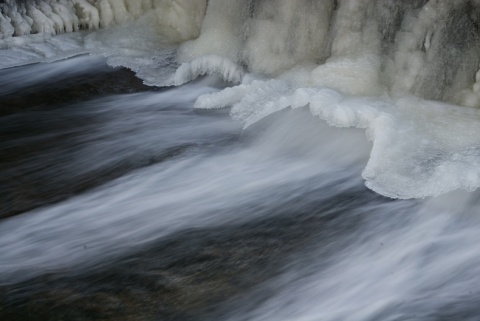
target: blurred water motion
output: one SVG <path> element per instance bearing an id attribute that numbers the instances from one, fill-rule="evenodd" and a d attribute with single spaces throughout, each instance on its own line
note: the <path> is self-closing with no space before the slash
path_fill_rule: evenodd
<path id="1" fill-rule="evenodd" d="M 313 319 L 396 320 L 397 316 L 415 315 L 419 320 L 474 319 L 479 313 L 475 298 L 478 284 L 477 216 L 479 207 L 476 194 L 457 192 L 441 198 L 422 201 L 393 201 L 374 194 L 363 186 L 360 173 L 368 159 L 371 146 L 361 130 L 333 129 L 303 109 L 278 113 L 244 130 L 221 110 L 199 113 L 190 108 L 200 94 L 217 91 L 224 85 L 213 77 L 176 88 L 87 98 L 83 101 L 63 99 L 61 104 L 24 110 L 2 118 L 2 175 L 3 215 L 14 215 L 17 204 L 30 204 L 31 210 L 0 222 L 0 300 L 2 304 L 0 315 L 7 320 L 29 319 L 34 311 L 38 320 L 148 319 L 183 320 L 306 320 Z M 32 65 L 8 74 L 27 74 Z M 34 89 L 49 92 L 49 88 Z"/>

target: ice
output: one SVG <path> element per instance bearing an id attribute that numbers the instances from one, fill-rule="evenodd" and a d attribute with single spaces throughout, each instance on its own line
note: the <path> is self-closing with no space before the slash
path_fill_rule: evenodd
<path id="1" fill-rule="evenodd" d="M 247 127 L 276 112 L 286 108 L 309 108 L 311 113 L 335 127 L 353 127 L 366 129 L 366 135 L 373 143 L 370 159 L 363 173 L 367 186 L 380 194 L 394 198 L 421 198 L 429 196 L 436 196 L 455 189 L 475 190 L 480 184 L 480 129 L 478 125 L 480 118 L 480 111 L 411 97 L 397 99 L 386 96 L 379 98 L 350 96 L 327 87 L 295 88 L 286 82 L 278 80 L 253 82 L 226 89 L 221 92 L 200 96 L 196 103 L 196 108 L 220 108 L 230 105 L 232 117 L 244 122 Z"/>
<path id="2" fill-rule="evenodd" d="M 14 28 L 11 24 L 11 19 L 7 17 L 6 19 L 0 12 L 0 39 L 11 37 L 14 33 Z"/>
<path id="3" fill-rule="evenodd" d="M 229 60 L 218 56 L 210 55 L 199 58 L 187 63 L 183 63 L 177 70 L 174 76 L 173 84 L 179 85 L 195 79 L 200 76 L 205 75 L 217 75 L 223 78 L 225 81 L 235 83 L 240 83 L 243 77 L 244 73 L 242 68 Z"/>
<path id="4" fill-rule="evenodd" d="M 454 189 L 473 190 L 480 185 L 479 173 L 478 108 L 480 104 L 480 37 L 477 29 L 480 4 L 476 1 L 454 1 L 446 0 L 403 2 L 383 0 L 348 0 L 330 1 L 288 0 L 254 2 L 245 0 L 157 0 L 101 0 L 97 1 L 75 0 L 20 2 L 5 0 L 0 11 L 1 49 L 1 68 L 36 62 L 52 61 L 78 54 L 89 53 L 106 57 L 109 65 L 130 67 L 147 85 L 158 86 L 180 85 L 206 75 L 219 76 L 232 86 L 219 92 L 201 95 L 195 103 L 195 108 L 204 109 L 230 108 L 231 116 L 246 128 L 284 109 L 309 109 L 312 115 L 332 126 L 362 128 L 373 145 L 370 159 L 363 173 L 367 186 L 380 194 L 396 198 L 417 198 L 438 195 Z M 56 34 L 89 28 L 89 32 L 77 33 L 62 38 Z"/>

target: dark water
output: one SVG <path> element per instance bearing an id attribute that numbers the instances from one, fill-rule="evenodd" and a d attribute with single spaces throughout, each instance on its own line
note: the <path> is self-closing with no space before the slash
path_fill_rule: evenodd
<path id="1" fill-rule="evenodd" d="M 107 68 L 102 58 L 83 56 L 69 60 L 2 70 L 0 74 L 0 199 L 0 320 L 468 320 L 480 320 L 479 284 L 480 261 L 479 204 L 477 194 L 453 193 L 440 198 L 417 201 L 389 200 L 366 189 L 360 176 L 371 149 L 362 130 L 332 129 L 303 110 L 280 112 L 245 130 L 228 116 L 228 111 L 195 112 L 192 107 L 197 96 L 226 86 L 212 77 L 175 88 L 146 88 L 128 70 Z"/>

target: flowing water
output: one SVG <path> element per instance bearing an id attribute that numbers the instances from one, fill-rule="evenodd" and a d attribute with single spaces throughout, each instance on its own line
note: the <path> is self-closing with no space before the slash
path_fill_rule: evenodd
<path id="1" fill-rule="evenodd" d="M 420 321 L 480 320 L 480 187 L 480 32 L 480 5 L 479 1 L 307 0 L 2 0 L 0 6 L 0 320 L 225 320 Z"/>

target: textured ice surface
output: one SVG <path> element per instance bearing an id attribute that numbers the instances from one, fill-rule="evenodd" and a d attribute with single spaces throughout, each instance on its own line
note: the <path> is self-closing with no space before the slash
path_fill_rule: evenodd
<path id="1" fill-rule="evenodd" d="M 349 0 L 312 2 L 308 0 L 287 0 L 255 2 L 244 0 L 153 1 L 113 0 L 89 1 L 84 0 L 38 1 L 15 2 L 8 0 L 2 4 L 0 19 L 0 68 L 35 62 L 45 62 L 85 53 L 105 56 L 110 65 L 129 67 L 149 85 L 161 86 L 180 85 L 204 75 L 218 75 L 233 86 L 222 91 L 200 96 L 194 107 L 203 109 L 231 108 L 231 115 L 248 127 L 271 114 L 286 108 L 309 108 L 312 114 L 333 126 L 363 128 L 373 144 L 370 159 L 363 173 L 368 187 L 384 195 L 399 198 L 424 197 L 460 188 L 472 190 L 480 186 L 479 167 L 478 111 L 466 107 L 480 107 L 480 36 L 477 29 L 480 4 L 476 1 L 428 1 L 398 2 L 383 0 Z M 51 35 L 86 28 L 94 31 L 57 36 Z"/>
<path id="2" fill-rule="evenodd" d="M 231 113 L 234 118 L 244 121 L 247 127 L 267 116 L 285 108 L 309 108 L 312 114 L 322 119 L 332 126 L 364 128 L 368 139 L 374 142 L 369 161 L 363 173 L 368 187 L 383 195 L 395 198 L 416 198 L 442 194 L 451 190 L 460 188 L 472 190 L 480 186 L 480 111 L 412 97 L 406 97 L 393 99 L 387 96 L 378 98 L 351 96 L 326 87 L 296 88 L 292 85 L 280 80 L 258 81 L 226 89 L 218 93 L 207 94 L 200 96 L 196 103 L 196 108 L 220 108 L 228 105 L 232 106 Z"/>

